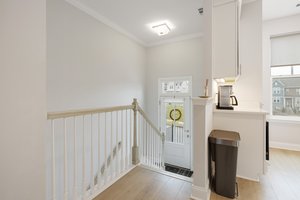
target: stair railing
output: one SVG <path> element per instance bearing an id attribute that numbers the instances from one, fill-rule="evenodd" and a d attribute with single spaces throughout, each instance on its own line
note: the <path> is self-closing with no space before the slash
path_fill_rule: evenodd
<path id="1" fill-rule="evenodd" d="M 49 151 L 47 167 L 48 176 L 47 185 L 48 195 L 47 199 L 59 200 L 75 199 L 73 200 L 86 199 L 92 199 L 128 172 L 135 166 L 140 164 L 159 169 L 164 169 L 164 148 L 165 136 L 153 124 L 139 105 L 135 98 L 131 105 L 94 109 L 90 109 L 48 113 L 48 136 L 50 142 L 47 147 Z"/>
<path id="2" fill-rule="evenodd" d="M 160 169 L 164 170 L 165 166 L 164 165 L 164 152 L 165 138 L 165 134 L 159 131 L 157 127 L 153 124 L 146 114 L 138 104 L 137 103 L 136 110 L 138 111 L 138 115 L 137 120 L 139 120 L 137 128 L 139 128 L 139 132 L 138 137 L 139 135 L 140 153 L 141 163 L 144 165 L 158 169 Z"/>

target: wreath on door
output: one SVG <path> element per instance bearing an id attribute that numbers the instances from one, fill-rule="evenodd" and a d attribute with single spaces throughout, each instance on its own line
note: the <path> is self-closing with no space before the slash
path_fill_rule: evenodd
<path id="1" fill-rule="evenodd" d="M 169 114 L 170 119 L 171 119 L 175 121 L 177 121 L 181 118 L 182 114 L 180 110 L 178 109 L 172 109 Z"/>

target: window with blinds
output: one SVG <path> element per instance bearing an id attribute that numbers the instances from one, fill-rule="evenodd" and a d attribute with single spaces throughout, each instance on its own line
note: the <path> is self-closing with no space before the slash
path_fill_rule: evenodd
<path id="1" fill-rule="evenodd" d="M 271 65 L 272 87 L 272 105 L 273 115 L 294 116 L 300 116 L 300 34 L 293 34 L 289 35 L 271 38 Z"/>

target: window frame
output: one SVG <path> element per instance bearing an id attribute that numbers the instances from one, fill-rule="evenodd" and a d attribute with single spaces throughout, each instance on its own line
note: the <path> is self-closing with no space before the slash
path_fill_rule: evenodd
<path id="1" fill-rule="evenodd" d="M 192 76 L 184 76 L 182 77 L 178 77 L 160 78 L 158 80 L 158 96 L 161 97 L 187 97 L 192 96 Z M 184 93 L 178 92 L 175 91 L 175 82 L 179 82 L 180 81 L 188 81 L 189 83 L 189 85 L 188 92 Z M 162 83 L 165 82 L 172 82 L 170 81 L 174 81 L 174 92 L 171 92 L 163 93 L 162 88 Z"/>

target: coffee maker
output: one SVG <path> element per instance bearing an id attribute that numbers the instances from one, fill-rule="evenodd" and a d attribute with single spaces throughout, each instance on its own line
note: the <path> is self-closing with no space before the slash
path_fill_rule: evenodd
<path id="1" fill-rule="evenodd" d="M 232 94 L 232 85 L 220 85 L 222 86 L 218 86 L 218 100 L 217 109 L 223 109 L 232 110 L 234 109 L 233 106 L 237 106 L 238 104 L 237 98 L 233 95 Z"/>

